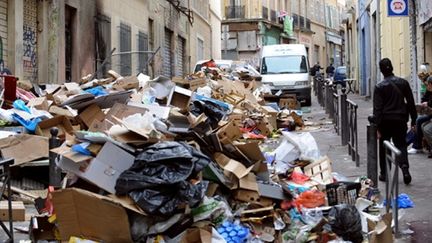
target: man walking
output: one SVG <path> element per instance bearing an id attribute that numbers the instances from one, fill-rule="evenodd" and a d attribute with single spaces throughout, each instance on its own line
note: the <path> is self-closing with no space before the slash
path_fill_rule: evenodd
<path id="1" fill-rule="evenodd" d="M 407 152 L 406 136 L 407 130 L 407 124 L 410 114 L 411 118 L 411 126 L 414 127 L 416 122 L 417 114 L 415 107 L 413 95 L 408 81 L 399 77 L 394 76 L 392 63 L 388 58 L 384 58 L 379 63 L 380 70 L 385 79 L 375 86 L 373 102 L 373 109 L 374 121 L 377 125 L 378 129 L 380 162 L 380 173 L 379 180 L 385 181 L 386 177 L 385 151 L 383 141 L 392 139 L 393 144 L 402 152 L 397 162 L 402 171 L 404 183 L 409 184 L 412 178 L 409 172 L 409 166 Z"/>

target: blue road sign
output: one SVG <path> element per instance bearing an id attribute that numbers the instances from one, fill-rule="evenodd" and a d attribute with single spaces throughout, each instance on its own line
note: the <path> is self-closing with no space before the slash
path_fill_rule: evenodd
<path id="1" fill-rule="evenodd" d="M 388 16 L 393 17 L 409 16 L 408 15 L 408 0 L 387 0 Z"/>

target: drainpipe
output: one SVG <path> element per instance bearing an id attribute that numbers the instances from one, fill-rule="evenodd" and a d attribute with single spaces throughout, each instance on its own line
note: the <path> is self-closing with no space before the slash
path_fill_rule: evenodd
<path id="1" fill-rule="evenodd" d="M 411 49 L 413 57 L 412 56 L 411 75 L 412 82 L 414 82 L 414 87 L 416 94 L 417 101 L 421 100 L 420 99 L 420 90 L 419 83 L 417 77 L 417 47 L 416 43 L 417 39 L 417 13 L 416 4 L 414 0 L 410 0 L 412 9 L 409 14 L 410 18 L 409 20 L 411 27 L 412 32 L 411 33 Z"/>
<path id="2" fill-rule="evenodd" d="M 381 11 L 380 9 L 381 1 L 377 0 L 377 10 L 376 8 L 377 16 L 377 24 L 378 28 L 376 29 L 377 43 L 376 43 L 378 48 L 377 49 L 376 62 L 377 66 L 378 64 L 381 59 L 381 20 Z M 379 70 L 379 68 L 375 69 L 377 70 L 376 79 L 377 77 L 376 83 L 378 83 L 381 78 L 380 68 Z M 371 96 L 373 97 L 373 91 Z"/>

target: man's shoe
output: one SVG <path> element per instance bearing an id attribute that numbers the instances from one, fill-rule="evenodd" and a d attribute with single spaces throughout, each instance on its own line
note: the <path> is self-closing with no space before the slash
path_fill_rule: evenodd
<path id="1" fill-rule="evenodd" d="M 408 169 L 406 168 L 404 169 L 402 169 L 403 175 L 403 179 L 405 184 L 407 185 L 411 183 L 412 179 Z"/>
<path id="2" fill-rule="evenodd" d="M 423 153 L 423 149 L 410 148 L 407 152 L 408 154 L 412 154 Z"/>
<path id="3" fill-rule="evenodd" d="M 378 179 L 380 180 L 378 181 L 382 181 L 385 182 L 386 181 L 386 177 L 387 176 L 380 174 Z"/>

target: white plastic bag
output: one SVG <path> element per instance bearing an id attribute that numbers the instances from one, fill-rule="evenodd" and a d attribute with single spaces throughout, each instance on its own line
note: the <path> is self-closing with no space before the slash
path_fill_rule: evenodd
<path id="1" fill-rule="evenodd" d="M 293 132 L 282 132 L 283 136 L 300 151 L 300 154 L 299 159 L 303 160 L 307 160 L 314 161 L 320 158 L 320 152 L 317 144 L 313 136 L 308 132 L 303 132 L 299 133 Z"/>

